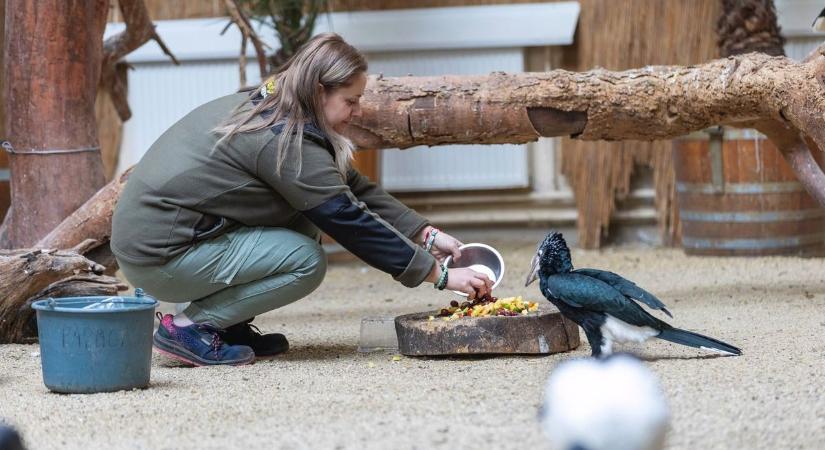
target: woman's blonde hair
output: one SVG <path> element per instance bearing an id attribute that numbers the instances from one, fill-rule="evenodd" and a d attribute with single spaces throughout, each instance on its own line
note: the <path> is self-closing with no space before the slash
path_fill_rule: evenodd
<path id="1" fill-rule="evenodd" d="M 259 89 L 267 90 L 267 82 L 274 80 L 274 91 L 252 108 L 252 98 L 235 109 L 226 121 L 211 130 L 222 135 L 216 146 L 228 141 L 237 133 L 254 132 L 279 124 L 283 126 L 278 140 L 276 172 L 279 172 L 288 155 L 291 142 L 295 141 L 297 168 L 299 172 L 301 161 L 300 154 L 305 124 L 312 123 L 329 139 L 334 149 L 337 168 L 343 175 L 347 171 L 352 158 L 353 144 L 345 137 L 336 132 L 327 124 L 323 113 L 322 100 L 319 84 L 328 92 L 351 84 L 355 75 L 367 72 L 367 63 L 362 54 L 335 33 L 323 33 L 314 37 L 298 50 L 278 71 L 273 77 L 265 81 Z M 272 112 L 263 117 L 263 111 Z"/>

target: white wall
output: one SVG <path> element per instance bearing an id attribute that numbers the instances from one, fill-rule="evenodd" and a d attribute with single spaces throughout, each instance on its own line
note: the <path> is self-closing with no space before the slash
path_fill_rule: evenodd
<path id="1" fill-rule="evenodd" d="M 451 145 L 431 147 L 421 146 L 403 150 L 388 149 L 381 152 L 381 177 L 383 186 L 390 191 L 421 191 L 491 189 L 526 187 L 529 183 L 527 152 L 525 145 Z M 524 71 L 524 52 L 522 48 L 501 48 L 495 49 L 427 51 L 375 53 L 367 55 L 372 73 L 382 73 L 386 76 L 403 76 L 409 74 L 428 76 L 448 74 L 483 74 L 497 70 L 514 73 Z"/>
<path id="2" fill-rule="evenodd" d="M 387 75 L 479 74 L 497 70 L 520 72 L 524 70 L 523 47 L 529 46 L 566 45 L 572 43 L 579 12 L 578 1 L 565 2 L 337 13 L 326 15 L 319 20 L 317 32 L 331 30 L 337 32 L 367 54 L 372 73 L 383 72 Z M 197 105 L 237 90 L 239 83 L 237 59 L 241 37 L 234 26 L 221 36 L 227 18 L 156 21 L 158 33 L 183 65 L 174 67 L 153 40 L 126 57 L 134 68 L 129 74 L 129 100 L 134 117 L 125 124 L 119 171 L 136 163 L 158 136 L 176 121 Z M 383 181 L 390 190 L 425 190 L 523 187 L 529 184 L 527 153 L 524 146 L 500 146 L 452 146 L 441 148 L 388 151 L 383 163 Z M 259 81 L 250 45 L 246 53 L 250 57 L 247 72 L 249 84 Z M 107 37 L 123 29 L 122 24 L 110 24 L 107 28 Z M 269 32 L 265 33 L 271 48 L 279 47 Z"/>
<path id="3" fill-rule="evenodd" d="M 133 117 L 124 124 L 124 128 L 118 169 L 119 173 L 136 163 L 160 135 L 173 124 L 194 108 L 215 98 L 237 91 L 240 86 L 239 64 L 235 59 L 201 61 L 185 61 L 179 66 L 161 62 L 149 62 L 134 65 L 134 70 L 130 71 L 128 97 Z M 255 64 L 247 64 L 247 80 L 251 83 L 260 83 L 260 78 Z"/>

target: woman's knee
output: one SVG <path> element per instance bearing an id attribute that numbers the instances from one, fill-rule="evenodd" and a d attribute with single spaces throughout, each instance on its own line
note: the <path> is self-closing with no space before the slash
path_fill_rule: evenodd
<path id="1" fill-rule="evenodd" d="M 310 242 L 305 245 L 307 254 L 301 271 L 307 283 L 313 285 L 313 289 L 319 285 L 324 279 L 327 269 L 327 257 L 325 252 L 320 244 L 316 242 Z"/>

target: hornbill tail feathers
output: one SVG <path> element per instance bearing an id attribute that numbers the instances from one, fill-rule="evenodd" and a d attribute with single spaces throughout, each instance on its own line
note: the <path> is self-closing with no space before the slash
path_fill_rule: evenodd
<path id="1" fill-rule="evenodd" d="M 676 328 L 670 328 L 661 331 L 661 333 L 655 337 L 675 343 L 697 348 L 734 355 L 741 355 L 741 349 L 718 340 L 692 332 Z"/>

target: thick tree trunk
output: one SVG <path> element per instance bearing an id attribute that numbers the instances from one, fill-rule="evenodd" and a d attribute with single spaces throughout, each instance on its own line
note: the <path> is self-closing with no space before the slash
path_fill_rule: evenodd
<path id="1" fill-rule="evenodd" d="M 108 244 L 111 236 L 112 213 L 122 190 L 131 173 L 130 168 L 114 180 L 110 182 L 36 244 L 35 248 L 55 248 L 60 249 L 71 248 L 88 239 L 94 240 L 94 244 L 89 246 L 83 254 L 106 267 L 105 275 L 113 275 L 119 268 Z"/>
<path id="2" fill-rule="evenodd" d="M 99 78 L 103 35 L 108 5 L 108 0 L 41 0 L 34 2 L 26 0 L 8 0 L 6 10 L 4 88 L 6 103 L 6 135 L 15 150 L 10 155 L 12 206 L 3 225 L 5 247 L 28 247 L 44 236 L 103 186 L 104 180 L 94 115 L 94 101 Z"/>
<path id="3" fill-rule="evenodd" d="M 112 212 L 123 188 L 131 173 L 130 169 L 109 183 L 35 245 L 36 248 L 55 248 L 60 249 L 71 248 L 88 239 L 92 239 L 97 242 L 96 246 L 107 243 L 111 235 Z"/>
<path id="4" fill-rule="evenodd" d="M 29 307 L 33 301 L 51 295 L 79 294 L 88 295 L 112 295 L 127 288 L 116 279 L 101 275 L 105 268 L 79 255 L 89 244 L 85 243 L 73 250 L 67 251 L 48 251 L 24 249 L 5 251 L 0 251 L 0 316 L 0 343 L 23 342 L 35 336 L 36 332 L 33 326 L 34 311 Z"/>

